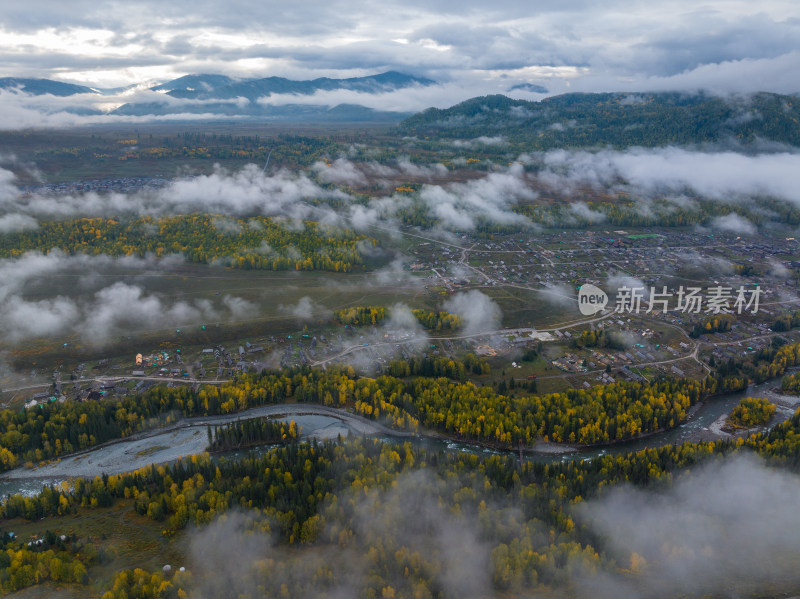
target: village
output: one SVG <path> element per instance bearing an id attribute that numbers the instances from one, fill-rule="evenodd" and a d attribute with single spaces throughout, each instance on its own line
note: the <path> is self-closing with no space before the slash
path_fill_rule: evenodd
<path id="1" fill-rule="evenodd" d="M 613 383 L 618 380 L 651 380 L 654 376 L 699 377 L 710 371 L 709 362 L 715 364 L 753 354 L 772 342 L 776 320 L 798 308 L 796 267 L 800 264 L 800 251 L 794 238 L 747 239 L 728 233 L 663 229 L 644 235 L 626 230 L 573 230 L 489 236 L 464 233 L 446 240 L 416 236 L 405 252 L 403 267 L 434 305 L 463 290 L 478 289 L 496 298 L 504 316 L 498 328 L 468 334 L 395 330 L 384 327 L 349 327 L 318 319 L 288 333 L 217 339 L 202 347 L 194 340 L 181 341 L 181 334 L 155 350 L 144 348 L 126 356 L 109 356 L 56 367 L 48 384 L 42 384 L 44 371 L 32 369 L 25 388 L 7 398 L 33 406 L 55 401 L 79 401 L 138 393 L 156 384 L 177 385 L 225 382 L 242 373 L 272 368 L 315 367 L 346 363 L 370 375 L 385 372 L 390 362 L 423 355 L 460 359 L 469 352 L 489 361 L 493 372 L 488 381 L 512 378 L 537 382 L 539 391 Z M 581 319 L 573 295 L 585 282 L 603 286 L 613 293 L 613 285 L 630 284 L 674 293 L 683 285 L 736 287 L 757 284 L 762 291 L 758 308 L 728 319 L 726 327 L 709 328 L 709 313 L 651 310 L 645 298 L 640 313 L 616 312 L 613 300 L 597 318 Z M 619 347 L 584 346 L 579 338 L 584 331 L 617 335 Z M 522 355 L 533 350 L 537 358 L 522 361 Z"/>

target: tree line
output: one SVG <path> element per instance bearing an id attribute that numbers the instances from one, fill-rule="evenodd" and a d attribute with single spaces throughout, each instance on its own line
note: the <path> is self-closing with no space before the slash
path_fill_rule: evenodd
<path id="1" fill-rule="evenodd" d="M 366 326 L 383 324 L 391 315 L 391 309 L 384 306 L 354 306 L 334 311 L 334 321 L 340 324 L 350 326 Z M 412 309 L 411 312 L 414 317 L 425 329 L 438 331 L 447 330 L 459 329 L 463 322 L 461 316 L 444 311 L 435 311 L 420 309 Z"/>
<path id="2" fill-rule="evenodd" d="M 730 331 L 734 320 L 733 316 L 729 314 L 723 314 L 715 316 L 706 317 L 703 322 L 695 324 L 688 335 L 693 338 L 697 338 L 704 334 L 710 334 L 720 332 L 725 332 Z"/>
<path id="3" fill-rule="evenodd" d="M 593 459 L 549 463 L 528 461 L 520 465 L 511 455 L 478 456 L 359 438 L 278 446 L 263 454 L 216 461 L 204 454 L 168 465 L 150 466 L 130 473 L 75 480 L 72 490 L 48 487 L 35 497 L 13 496 L 0 503 L 0 518 L 57 519 L 123 502 L 162 526 L 166 537 L 178 535 L 188 526 L 202 528 L 235 510 L 247 510 L 246 534 L 271 536 L 294 550 L 277 552 L 261 567 L 245 569 L 245 588 L 267 597 L 333 597 L 345 577 L 352 576 L 354 561 L 360 564 L 351 594 L 358 597 L 454 597 L 452 588 L 445 584 L 449 562 L 435 541 L 439 521 L 450 520 L 458 527 L 470 528 L 489 549 L 487 562 L 480 565 L 495 597 L 534 591 L 568 590 L 575 566 L 601 572 L 630 572 L 637 556 L 610 550 L 603 540 L 574 519 L 573 505 L 597 497 L 604 489 L 622 483 L 653 489 L 666 488 L 680 472 L 740 451 L 755 451 L 773 466 L 800 472 L 800 411 L 770 432 L 744 439 L 651 448 L 628 454 L 608 454 Z M 218 574 L 190 568 L 190 572 L 173 575 L 143 570 L 122 570 L 105 583 L 105 599 L 171 597 L 213 584 Z M 92 567 L 86 555 L 66 544 L 64 560 L 80 575 L 77 564 Z M 0 571 L 0 580 L 8 581 L 13 558 L 22 548 L 22 541 L 7 541 L 4 552 L 11 557 Z M 46 576 L 15 577 L 15 588 L 48 580 Z M 50 548 L 35 548 L 28 551 L 42 556 Z M 661 547 L 664 556 L 682 547 Z M 370 522 L 365 526 L 364 510 L 371 508 Z M 52 558 L 28 557 L 28 562 Z M 649 565 L 658 572 L 658 561 Z"/>
<path id="4" fill-rule="evenodd" d="M 268 418 L 255 418 L 235 422 L 222 426 L 208 427 L 207 432 L 209 443 L 208 449 L 214 452 L 243 449 L 250 446 L 290 442 L 296 440 L 298 436 L 298 428 L 295 422 L 286 423 Z"/>
<path id="5" fill-rule="evenodd" d="M 233 268 L 271 270 L 317 270 L 348 272 L 364 263 L 359 248 L 360 243 L 378 245 L 376 240 L 346 229 L 330 229 L 316 222 L 305 221 L 301 230 L 291 229 L 269 217 L 256 216 L 244 220 L 207 214 L 190 214 L 157 218 L 146 216 L 128 219 L 108 218 L 90 218 L 40 222 L 37 229 L 14 232 L 0 237 L 0 257 L 17 257 L 28 251 L 48 251 L 57 248 L 69 254 L 79 254 L 144 257 L 149 254 L 160 257 L 178 253 L 191 262 L 206 264 L 219 261 Z"/>
<path id="6" fill-rule="evenodd" d="M 725 424 L 734 428 L 749 428 L 760 425 L 765 424 L 770 421 L 776 412 L 776 406 L 765 398 L 758 398 L 748 397 L 743 399 L 734 407 Z"/>
<path id="7" fill-rule="evenodd" d="M 675 427 L 685 420 L 689 408 L 707 395 L 745 389 L 750 378 L 736 373 L 699 380 L 665 378 L 651 382 L 622 382 L 541 395 L 516 391 L 513 396 L 463 380 L 467 372 L 487 369 L 478 359 L 460 363 L 444 358 L 392 362 L 389 374 L 374 378 L 358 376 L 352 367 L 332 367 L 325 371 L 300 368 L 241 375 L 220 387 L 209 385 L 198 388 L 157 386 L 138 396 L 76 403 L 52 403 L 22 411 L 0 410 L 0 468 L 5 471 L 26 462 L 31 465 L 152 427 L 154 422 L 165 423 L 184 417 L 235 413 L 260 405 L 290 401 L 316 403 L 346 409 L 401 429 L 416 430 L 421 426 L 458 438 L 513 448 L 520 441 L 529 445 L 541 439 L 561 443 L 595 444 L 621 441 L 662 429 Z M 770 363 L 753 367 L 754 376 L 781 375 L 787 366 L 799 363 L 799 344 L 776 349 Z M 412 374 L 415 369 L 434 371 L 432 376 Z"/>
<path id="8" fill-rule="evenodd" d="M 468 374 L 481 375 L 489 374 L 491 370 L 490 366 L 486 360 L 477 357 L 472 353 L 467 353 L 463 360 L 456 360 L 443 356 L 414 356 L 407 360 L 393 360 L 388 363 L 387 372 L 391 377 L 404 378 L 412 376 L 441 377 L 462 381 L 467 379 Z"/>
<path id="9" fill-rule="evenodd" d="M 594 347 L 614 349 L 623 349 L 624 345 L 623 340 L 616 334 L 602 329 L 598 331 L 590 330 L 584 330 L 578 335 L 571 338 L 570 343 L 571 347 L 577 348 Z"/>

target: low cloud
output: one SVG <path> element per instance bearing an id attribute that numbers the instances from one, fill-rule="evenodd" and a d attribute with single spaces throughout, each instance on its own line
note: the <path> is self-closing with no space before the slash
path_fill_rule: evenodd
<path id="1" fill-rule="evenodd" d="M 279 305 L 279 312 L 292 316 L 302 321 L 310 320 L 315 317 L 320 318 L 330 315 L 330 310 L 315 302 L 308 296 L 304 296 L 298 300 L 297 305 Z"/>
<path id="2" fill-rule="evenodd" d="M 557 284 L 549 283 L 543 288 L 537 290 L 543 300 L 550 304 L 561 307 L 567 306 L 572 302 L 577 302 L 577 295 L 575 289 L 565 284 Z"/>
<path id="3" fill-rule="evenodd" d="M 491 174 L 483 178 L 464 183 L 456 183 L 444 186 L 424 185 L 419 194 L 419 198 L 438 219 L 443 227 L 455 230 L 472 230 L 480 218 L 496 224 L 530 225 L 530 221 L 525 217 L 512 211 L 511 207 L 521 200 L 532 200 L 538 196 L 526 180 L 522 165 L 514 164 L 505 171 Z"/>
<path id="4" fill-rule="evenodd" d="M 97 193 L 48 195 L 42 194 L 24 195 L 13 185 L 14 174 L 4 169 L 0 169 L 0 218 L 6 218 L 9 225 L 24 226 L 32 217 L 59 218 L 98 216 L 183 214 L 201 211 L 232 216 L 255 214 L 287 217 L 293 222 L 301 224 L 304 218 L 335 224 L 340 220 L 331 210 L 306 203 L 307 199 L 332 199 L 347 200 L 350 196 L 336 189 L 323 189 L 303 173 L 295 174 L 280 170 L 268 176 L 257 165 L 251 164 L 235 171 L 218 168 L 211 174 L 176 180 L 166 187 L 155 190 L 145 190 L 131 194 L 114 193 L 102 194 Z M 214 223 L 224 229 L 227 225 L 223 219 Z"/>
<path id="5" fill-rule="evenodd" d="M 253 531 L 253 519 L 241 512 L 233 511 L 223 515 L 194 535 L 189 544 L 188 558 L 190 571 L 196 574 L 193 578 L 198 593 L 204 597 L 240 596 L 250 589 L 249 581 L 258 573 L 258 565 L 273 552 L 273 542 L 269 535 Z"/>
<path id="6" fill-rule="evenodd" d="M 395 303 L 390 309 L 390 317 L 386 324 L 387 328 L 394 330 L 412 332 L 420 332 L 423 330 L 419 322 L 413 314 L 411 310 L 406 304 L 400 303 Z"/>
<path id="7" fill-rule="evenodd" d="M 766 466 L 759 458 L 746 454 L 715 458 L 698 468 L 675 473 L 677 481 L 648 490 L 625 485 L 605 489 L 600 497 L 572 507 L 572 516 L 591 536 L 593 547 L 603 555 L 604 567 L 590 570 L 571 558 L 552 566 L 556 580 L 568 580 L 568 590 L 555 581 L 548 585 L 585 599 L 656 599 L 661 597 L 715 595 L 735 597 L 763 593 L 765 588 L 788 591 L 800 583 L 796 565 L 800 550 L 800 535 L 795 508 L 800 482 L 798 475 Z M 403 573 L 386 567 L 397 551 L 416 556 L 429 567 L 430 585 L 449 597 L 489 597 L 495 592 L 491 583 L 492 544 L 486 542 L 481 520 L 472 513 L 469 499 L 460 510 L 449 509 L 447 500 L 462 483 L 457 476 L 444 480 L 426 468 L 400 474 L 383 489 L 372 487 L 354 494 L 344 490 L 337 501 L 321 508 L 322 521 L 327 523 L 313 549 L 288 553 L 268 531 L 272 524 L 255 512 L 228 512 L 203 529 L 190 533 L 187 567 L 192 574 L 194 590 L 202 596 L 251 594 L 284 584 L 297 596 L 354 597 L 376 572 L 401 595 L 411 588 Z M 524 526 L 537 527 L 536 521 L 526 521 L 518 509 L 470 489 L 474 501 L 484 500 L 495 516 L 491 521 L 502 537 Z M 535 597 L 547 589 L 513 589 L 515 596 Z M 316 576 L 323 565 L 335 575 L 327 577 Z M 542 529 L 541 542 L 547 544 L 547 531 Z"/>
<path id="8" fill-rule="evenodd" d="M 0 202 L 4 202 L 17 196 L 19 192 L 16 186 L 15 187 L 16 176 L 13 172 L 4 168 L 0 168 Z"/>
<path id="9" fill-rule="evenodd" d="M 475 81 L 462 81 L 460 82 L 448 82 L 427 86 L 415 86 L 379 93 L 368 93 L 349 90 L 337 90 L 321 91 L 308 95 L 286 94 L 274 94 L 270 96 L 259 98 L 258 104 L 277 106 L 299 104 L 318 106 L 336 106 L 342 104 L 359 105 L 381 111 L 404 112 L 417 112 L 430 107 L 446 108 L 470 97 L 481 95 L 486 88 L 485 82 Z"/>
<path id="10" fill-rule="evenodd" d="M 445 484 L 426 469 L 400 475 L 388 491 L 372 491 L 356 505 L 355 533 L 367 543 L 385 541 L 392 542 L 397 548 L 406 547 L 421 554 L 426 562 L 434 563 L 438 572 L 435 586 L 443 588 L 445 597 L 487 597 L 491 588 L 488 569 L 490 547 L 482 541 L 474 522 L 441 505 L 440 496 L 447 492 Z"/>
<path id="11" fill-rule="evenodd" d="M 454 140 L 452 143 L 453 146 L 459 148 L 474 148 L 482 146 L 499 146 L 506 145 L 508 140 L 503 136 L 481 136 L 473 139 L 463 140 Z"/>
<path id="12" fill-rule="evenodd" d="M 604 213 L 591 209 L 588 205 L 583 202 L 574 202 L 569 205 L 571 211 L 583 220 L 591 224 L 594 223 L 599 223 L 606 220 L 606 216 Z"/>
<path id="13" fill-rule="evenodd" d="M 0 233 L 14 233 L 27 230 L 37 229 L 39 226 L 37 220 L 30 216 L 21 214 L 9 214 L 0 216 Z"/>
<path id="14" fill-rule="evenodd" d="M 189 106 L 188 101 L 173 104 L 173 113 L 161 115 L 132 116 L 109 114 L 105 111 L 114 108 L 129 98 L 102 96 L 91 94 L 82 94 L 64 97 L 50 95 L 34 96 L 2 89 L 0 93 L 0 130 L 66 128 L 100 124 L 127 123 L 224 120 L 241 121 L 242 116 L 207 113 L 201 113 L 192 105 L 193 110 L 183 111 L 181 106 Z M 163 104 L 165 95 L 148 92 L 151 99 Z"/>
<path id="15" fill-rule="evenodd" d="M 756 233 L 757 229 L 749 220 L 735 213 L 729 213 L 728 215 L 720 216 L 713 219 L 710 224 L 714 228 L 742 235 L 752 235 Z"/>
<path id="16" fill-rule="evenodd" d="M 391 340 L 403 340 L 405 343 L 405 348 L 413 352 L 418 352 L 423 350 L 427 346 L 428 336 L 424 328 L 413 314 L 410 308 L 406 304 L 400 303 L 396 303 L 390 308 L 389 319 L 384 323 L 383 328 L 389 336 Z"/>
<path id="17" fill-rule="evenodd" d="M 537 198 L 520 163 L 470 182 L 439 185 L 425 183 L 417 194 L 404 193 L 370 200 L 367 204 L 355 203 L 351 195 L 337 188 L 324 187 L 314 182 L 306 172 L 292 173 L 283 169 L 267 176 L 257 165 L 249 164 L 234 172 L 218 167 L 210 174 L 176 180 L 163 188 L 143 190 L 135 193 L 21 194 L 14 184 L 14 174 L 0 167 L 0 230 L 14 231 L 33 227 L 35 218 L 43 219 L 131 215 L 170 215 L 201 211 L 234 217 L 258 214 L 282 218 L 287 225 L 301 228 L 303 220 L 313 220 L 334 226 L 346 225 L 362 230 L 380 223 L 396 228 L 401 210 L 418 210 L 435 217 L 445 230 L 472 230 L 481 220 L 501 225 L 532 226 L 529 219 L 511 210 L 518 202 Z M 312 169 L 323 183 L 342 185 L 362 185 L 377 173 L 396 179 L 409 176 L 429 180 L 448 173 L 443 165 L 417 165 L 403 158 L 390 168 L 371 163 L 359 164 L 340 157 L 329 166 L 319 161 Z M 220 217 L 214 222 L 219 230 L 234 232 L 239 225 Z M 338 212 L 324 205 L 313 205 L 310 201 L 327 200 L 347 206 Z"/>
<path id="18" fill-rule="evenodd" d="M 212 224 L 218 232 L 234 235 L 240 234 L 242 230 L 241 225 L 237 222 L 230 218 L 224 217 L 217 217 L 212 220 Z"/>
<path id="19" fill-rule="evenodd" d="M 166 256 L 159 259 L 152 257 L 141 258 L 134 256 L 113 257 L 105 255 L 88 255 L 82 254 L 68 255 L 59 250 L 53 250 L 46 254 L 34 251 L 27 252 L 20 257 L 0 260 L 0 303 L 12 295 L 22 293 L 26 285 L 33 282 L 51 280 L 57 275 L 67 272 L 72 273 L 79 273 L 83 280 L 99 280 L 101 275 L 110 271 L 144 272 L 165 270 L 183 263 L 184 259 L 177 255 Z"/>
<path id="20" fill-rule="evenodd" d="M 230 312 L 230 319 L 236 321 L 249 320 L 258 315 L 259 309 L 257 305 L 251 302 L 239 297 L 226 294 L 222 300 L 222 304 Z"/>
<path id="21" fill-rule="evenodd" d="M 770 274 L 779 278 L 788 278 L 792 276 L 792 271 L 783 264 L 779 262 L 770 260 L 769 265 L 769 270 Z"/>
<path id="22" fill-rule="evenodd" d="M 416 286 L 421 284 L 420 280 L 408 271 L 403 268 L 404 260 L 401 256 L 391 262 L 386 266 L 373 272 L 366 282 L 380 286 L 391 286 L 402 285 L 407 286 L 411 285 Z"/>
<path id="23" fill-rule="evenodd" d="M 437 176 L 443 176 L 447 174 L 448 170 L 446 166 L 440 163 L 436 163 L 431 165 L 422 165 L 411 162 L 409 158 L 402 158 L 398 160 L 397 167 L 401 173 L 410 176 L 420 178 L 431 178 Z"/>
<path id="24" fill-rule="evenodd" d="M 0 321 L 5 332 L 4 339 L 13 343 L 28 338 L 48 337 L 65 333 L 79 320 L 81 313 L 75 302 L 65 297 L 60 297 L 50 300 L 27 301 L 19 296 L 10 296 L 0 309 Z"/>
<path id="25" fill-rule="evenodd" d="M 589 185 L 598 188 L 622 187 L 650 196 L 661 194 L 680 194 L 687 190 L 703 197 L 725 201 L 746 199 L 756 196 L 772 196 L 800 205 L 800 188 L 796 183 L 796 173 L 800 171 L 800 154 L 787 152 L 751 155 L 728 152 L 703 152 L 669 147 L 658 149 L 635 148 L 625 151 L 602 150 L 597 152 L 557 150 L 542 155 L 543 170 L 538 175 L 540 181 L 555 188 Z"/>
<path id="26" fill-rule="evenodd" d="M 326 183 L 332 183 L 338 185 L 357 186 L 366 184 L 367 181 L 365 176 L 353 163 L 344 158 L 340 158 L 329 164 L 318 160 L 311 168 L 317 173 L 320 180 Z"/>
<path id="27" fill-rule="evenodd" d="M 251 318 L 258 313 L 258 308 L 249 301 L 226 294 L 217 306 L 209 300 L 174 301 L 155 293 L 148 293 L 142 285 L 120 282 L 106 286 L 103 273 L 136 270 L 145 273 L 171 267 L 182 258 L 155 259 L 130 257 L 118 258 L 103 256 L 68 255 L 55 251 L 45 255 L 30 251 L 19 258 L 0 260 L 0 327 L 4 332 L 3 341 L 13 343 L 32 338 L 78 335 L 91 344 L 103 344 L 116 334 L 184 326 L 209 321 L 231 321 Z M 31 285 L 41 285 L 41 280 L 52 280 L 56 276 L 72 276 L 79 281 L 79 294 L 67 296 L 52 292 L 52 297 L 32 299 L 27 292 Z"/>
<path id="28" fill-rule="evenodd" d="M 359 596 L 370 582 L 370 571 L 380 571 L 400 596 L 410 595 L 417 588 L 400 572 L 385 571 L 385 559 L 394 560 L 395 551 L 417 557 L 433 577 L 427 586 L 440 590 L 443 596 L 471 598 L 488 596 L 492 591 L 489 568 L 491 548 L 482 538 L 475 520 L 442 506 L 441 498 L 451 492 L 446 483 L 426 469 L 398 475 L 387 490 L 375 489 L 355 494 L 346 491 L 341 494 L 336 506 L 325 506 L 321 510 L 332 509 L 330 521 L 340 518 L 342 510 L 349 515 L 347 543 L 340 540 L 339 529 L 330 528 L 320 531 L 321 540 L 313 549 L 300 552 L 288 552 L 278 544 L 272 535 L 262 530 L 269 526 L 253 513 L 228 512 L 201 530 L 190 534 L 187 569 L 192 573 L 193 592 L 202 597 L 243 596 L 262 596 L 285 585 L 295 596 L 347 599 Z M 318 574 L 327 571 L 333 574 L 326 577 Z"/>
<path id="29" fill-rule="evenodd" d="M 791 51 L 768 57 L 750 57 L 719 60 L 697 65 L 677 73 L 663 76 L 642 74 L 643 65 L 634 73 L 629 71 L 625 77 L 609 76 L 608 72 L 584 71 L 581 77 L 568 81 L 558 81 L 558 91 L 555 87 L 556 82 L 549 84 L 551 92 L 607 92 L 636 91 L 643 92 L 666 91 L 704 92 L 721 95 L 744 94 L 766 91 L 787 94 L 797 93 L 797 78 L 800 74 L 800 53 L 792 47 Z M 704 32 L 700 36 L 708 46 L 708 33 Z M 682 54 L 673 48 L 668 55 Z"/>
<path id="30" fill-rule="evenodd" d="M 443 308 L 447 311 L 461 316 L 464 322 L 464 333 L 471 334 L 494 331 L 500 328 L 502 312 L 495 301 L 480 291 L 476 290 L 472 290 L 465 292 L 457 293 L 451 297 L 443 304 Z"/>
<path id="31" fill-rule="evenodd" d="M 731 274 L 735 271 L 733 263 L 720 256 L 705 256 L 693 250 L 683 250 L 674 254 L 682 268 L 691 270 L 698 269 L 704 271 L 704 274 Z"/>
<path id="32" fill-rule="evenodd" d="M 750 455 L 737 455 L 715 461 L 680 477 L 672 487 L 662 492 L 645 491 L 625 486 L 611 490 L 601 498 L 578 507 L 576 511 L 587 525 L 601 538 L 622 568 L 629 569 L 634 562 L 634 572 L 629 576 L 609 575 L 603 580 L 586 580 L 583 595 L 599 599 L 623 597 L 640 598 L 717 594 L 728 588 L 736 597 L 760 592 L 776 583 L 788 586 L 800 585 L 800 574 L 796 566 L 800 551 L 800 527 L 795 510 L 796 498 L 800 493 L 800 479 L 797 475 L 767 467 L 760 459 Z"/>
<path id="33" fill-rule="evenodd" d="M 226 321 L 253 316 L 258 313 L 254 306 L 245 300 L 228 295 L 223 299 L 222 306 L 216 307 L 210 300 L 170 301 L 158 295 L 146 292 L 142 287 L 119 282 L 97 291 L 91 299 L 83 300 L 59 296 L 53 299 L 29 300 L 19 295 L 11 295 L 0 309 L 0 322 L 5 333 L 4 340 L 17 343 L 23 339 L 77 334 L 90 344 L 102 344 L 108 341 L 116 334 L 182 327 L 210 321 Z"/>
<path id="34" fill-rule="evenodd" d="M 320 180 L 325 183 L 355 187 L 364 186 L 369 183 L 376 184 L 382 187 L 390 187 L 393 181 L 410 177 L 417 179 L 431 180 L 436 177 L 446 176 L 449 172 L 446 166 L 440 163 L 428 165 L 423 165 L 412 162 L 408 157 L 402 156 L 395 161 L 387 164 L 381 164 L 373 161 L 365 162 L 356 162 L 344 157 L 338 158 L 332 162 L 318 161 L 311 166 L 312 170 Z"/>
<path id="35" fill-rule="evenodd" d="M 85 310 L 85 315 L 79 329 L 85 331 L 83 335 L 92 340 L 105 341 L 115 330 L 135 330 L 140 327 L 147 329 L 170 327 L 178 327 L 207 320 L 216 320 L 221 317 L 210 300 L 201 300 L 169 302 L 154 294 L 148 294 L 143 288 L 118 282 L 97 292 L 94 299 Z"/>

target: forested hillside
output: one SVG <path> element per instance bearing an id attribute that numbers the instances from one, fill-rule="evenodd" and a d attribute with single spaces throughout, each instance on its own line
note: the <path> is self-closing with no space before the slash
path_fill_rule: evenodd
<path id="1" fill-rule="evenodd" d="M 139 599 L 185 597 L 340 597 L 387 598 L 511 597 L 520 596 L 574 597 L 574 575 L 611 585 L 614 575 L 620 584 L 648 585 L 664 568 L 693 561 L 693 539 L 671 536 L 641 555 L 629 547 L 620 550 L 588 526 L 584 505 L 621 483 L 650 489 L 649 503 L 680 481 L 681 472 L 715 460 L 714 469 L 730 468 L 731 455 L 754 452 L 770 462 L 773 478 L 782 470 L 798 471 L 800 412 L 770 433 L 735 442 L 685 444 L 584 461 L 517 464 L 512 457 L 444 453 L 362 439 L 311 445 L 291 443 L 259 456 L 216 462 L 202 455 L 167 466 L 149 467 L 131 473 L 76 481 L 72 489 L 49 487 L 36 497 L 11 496 L 0 505 L 0 517 L 40 521 L 49 528 L 33 548 L 7 534 L 0 537 L 0 590 L 9 592 L 47 581 L 89 583 L 89 572 L 115 557 L 93 548 L 92 539 L 81 529 L 62 537 L 60 532 L 81 516 L 119 506 L 161 526 L 165 538 L 189 534 L 203 551 L 195 550 L 186 572 L 111 569 L 106 580 L 92 582 L 107 590 L 103 598 Z M 773 581 L 769 573 L 730 572 L 727 583 L 797 585 L 796 575 Z M 214 555 L 215 567 L 238 567 L 234 579 L 203 568 L 202 555 Z M 796 544 L 789 543 L 777 571 L 790 572 Z M 763 476 L 755 462 L 739 459 L 734 471 Z M 704 548 L 703 559 L 725 560 L 724 547 Z M 743 528 L 735 519 L 725 523 L 726 534 L 740 540 Z M 275 547 L 257 544 L 258 539 L 274 539 Z M 784 484 L 794 484 L 790 474 L 782 474 Z M 682 592 L 651 596 L 696 596 Z M 682 505 L 669 506 L 676 514 Z"/>
<path id="2" fill-rule="evenodd" d="M 691 95 L 674 92 L 642 94 L 613 93 L 593 94 L 568 94 L 547 98 L 539 102 L 516 100 L 500 95 L 473 98 L 447 109 L 432 108 L 406 119 L 398 128 L 400 134 L 443 139 L 469 138 L 503 135 L 513 142 L 524 142 L 532 150 L 604 146 L 621 147 L 634 146 L 651 147 L 726 142 L 751 143 L 764 140 L 800 146 L 800 100 L 794 96 L 761 93 L 746 97 L 722 97 L 699 94 Z"/>

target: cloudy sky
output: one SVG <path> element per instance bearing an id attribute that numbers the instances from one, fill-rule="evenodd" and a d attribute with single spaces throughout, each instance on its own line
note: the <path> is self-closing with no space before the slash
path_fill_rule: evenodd
<path id="1" fill-rule="evenodd" d="M 189 73 L 221 73 L 244 77 L 279 75 L 294 78 L 358 76 L 394 69 L 446 83 L 446 98 L 428 97 L 426 102 L 436 104 L 483 93 L 502 92 L 523 81 L 543 85 L 553 92 L 646 89 L 695 89 L 701 87 L 722 92 L 764 90 L 783 92 L 800 92 L 800 4 L 794 0 L 710 0 L 619 1 L 555 0 L 524 2 L 517 0 L 386 0 L 370 3 L 333 0 L 290 3 L 267 0 L 134 0 L 105 2 L 94 0 L 31 0 L 5 3 L 0 14 L 0 76 L 43 77 L 107 87 L 150 81 L 163 81 Z"/>

